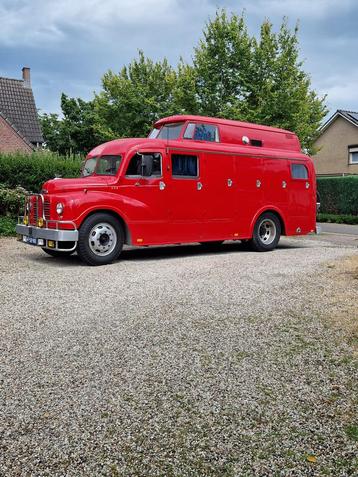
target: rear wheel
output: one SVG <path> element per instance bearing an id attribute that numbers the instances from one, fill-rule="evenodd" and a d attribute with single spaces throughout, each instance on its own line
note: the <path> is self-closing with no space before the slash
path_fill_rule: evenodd
<path id="1" fill-rule="evenodd" d="M 78 250 L 78 254 L 83 261 L 90 265 L 100 265 L 109 264 L 119 256 L 122 250 L 124 241 L 124 235 L 122 227 L 118 220 L 108 213 L 97 213 L 85 219 L 79 230 Z"/>
<path id="2" fill-rule="evenodd" d="M 61 251 L 44 248 L 42 248 L 43 251 L 49 255 L 55 257 L 61 257 L 68 256 L 72 255 L 75 251 L 76 250 L 66 251 Z"/>
<path id="3" fill-rule="evenodd" d="M 281 226 L 280 221 L 276 215 L 270 212 L 264 212 L 258 219 L 255 224 L 252 238 L 250 241 L 250 245 L 253 250 L 262 252 L 266 251 L 270 251 L 274 249 L 277 245 L 279 241 L 281 234 Z"/>

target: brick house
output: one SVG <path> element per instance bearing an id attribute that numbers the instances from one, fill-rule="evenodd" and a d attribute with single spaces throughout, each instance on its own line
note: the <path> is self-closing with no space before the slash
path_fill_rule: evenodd
<path id="1" fill-rule="evenodd" d="M 313 145 L 319 150 L 317 154 L 313 156 L 316 172 L 318 176 L 334 176 L 358 174 L 358 113 L 356 112 L 341 110 L 337 110 L 320 129 L 320 134 Z"/>
<path id="2" fill-rule="evenodd" d="M 0 77 L 0 152 L 14 152 L 18 151 L 25 152 L 32 152 L 36 148 L 41 146 L 44 141 L 42 134 L 30 80 L 30 68 L 24 67 L 22 70 L 22 80 Z"/>

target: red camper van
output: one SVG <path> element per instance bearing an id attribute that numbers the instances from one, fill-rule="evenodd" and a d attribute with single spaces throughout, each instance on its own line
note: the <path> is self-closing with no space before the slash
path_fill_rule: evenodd
<path id="1" fill-rule="evenodd" d="M 316 231 L 316 182 L 312 160 L 302 152 L 297 136 L 290 131 L 254 124 L 199 116 L 179 115 L 162 119 L 156 122 L 148 138 L 115 140 L 98 146 L 88 154 L 79 179 L 52 179 L 44 184 L 41 193 L 29 196 L 26 201 L 24 215 L 17 226 L 17 233 L 24 242 L 41 247 L 51 255 L 57 256 L 77 252 L 83 261 L 91 265 L 108 264 L 119 256 L 124 244 L 139 246 L 195 242 L 210 244 L 231 240 L 247 241 L 256 251 L 268 251 L 275 248 L 281 235 L 303 235 Z"/>

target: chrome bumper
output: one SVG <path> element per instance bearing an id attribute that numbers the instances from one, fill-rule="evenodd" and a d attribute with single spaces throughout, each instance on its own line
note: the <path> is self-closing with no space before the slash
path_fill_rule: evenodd
<path id="1" fill-rule="evenodd" d="M 78 241 L 78 230 L 60 230 L 56 229 L 42 228 L 34 226 L 28 226 L 24 224 L 16 224 L 16 233 L 23 236 L 30 237 L 38 239 L 38 238 L 46 240 L 61 241 Z"/>

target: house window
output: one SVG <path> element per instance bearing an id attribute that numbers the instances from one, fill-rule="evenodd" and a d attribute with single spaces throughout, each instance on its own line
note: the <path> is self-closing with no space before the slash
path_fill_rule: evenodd
<path id="1" fill-rule="evenodd" d="M 189 155 L 173 154 L 171 158 L 172 166 L 172 177 L 198 177 L 198 160 L 197 156 Z"/>
<path id="2" fill-rule="evenodd" d="M 308 172 L 306 166 L 302 164 L 291 164 L 291 175 L 293 179 L 308 179 Z"/>
<path id="3" fill-rule="evenodd" d="M 358 164 L 358 146 L 350 146 L 348 147 L 349 153 L 349 164 Z"/>

